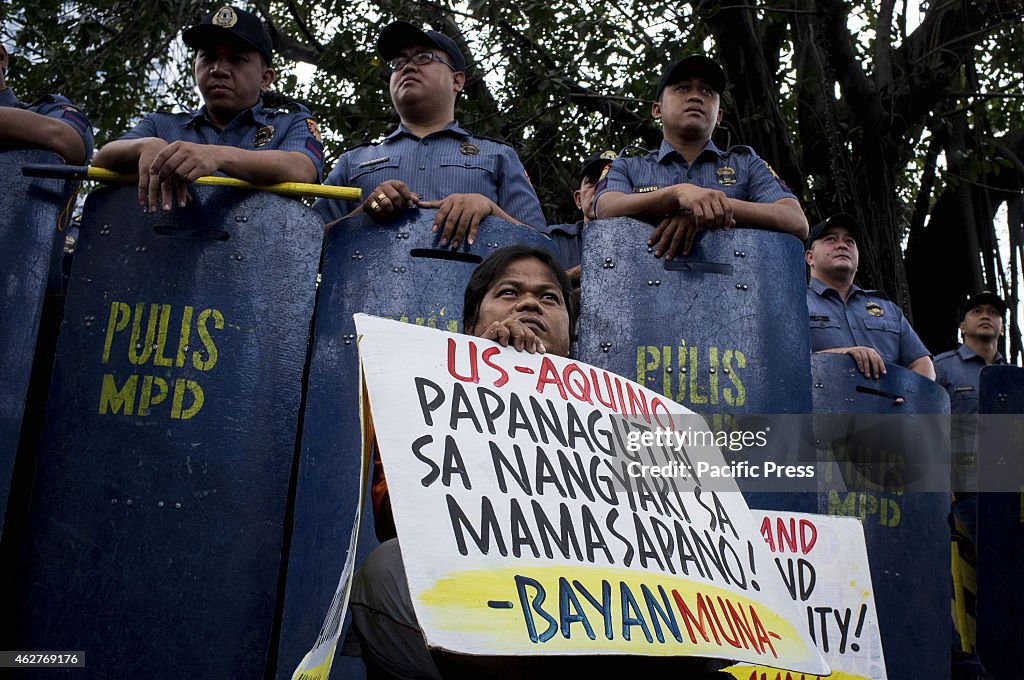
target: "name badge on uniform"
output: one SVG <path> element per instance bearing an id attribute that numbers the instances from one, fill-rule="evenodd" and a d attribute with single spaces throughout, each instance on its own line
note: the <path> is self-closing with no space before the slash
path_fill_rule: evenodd
<path id="1" fill-rule="evenodd" d="M 381 163 L 386 162 L 390 159 L 390 156 L 381 157 L 363 162 L 358 164 L 357 168 L 363 168 L 367 167 Z"/>
<path id="2" fill-rule="evenodd" d="M 652 186 L 636 187 L 633 189 L 633 193 L 648 193 L 652 192 L 657 191 L 660 187 L 656 185 Z"/>
<path id="3" fill-rule="evenodd" d="M 728 186 L 735 185 L 737 182 L 736 173 L 734 169 L 728 166 L 724 166 L 717 169 L 716 173 L 717 183 Z"/>
<path id="4" fill-rule="evenodd" d="M 955 388 L 954 392 L 956 393 L 965 392 L 971 392 L 975 391 L 973 386 L 963 386 Z"/>
<path id="5" fill-rule="evenodd" d="M 829 321 L 829 316 L 825 315 L 810 315 L 810 321 L 826 322 Z"/>
<path id="6" fill-rule="evenodd" d="M 260 147 L 265 145 L 272 140 L 276 129 L 271 125 L 265 125 L 257 130 L 253 143 L 254 147 Z"/>
<path id="7" fill-rule="evenodd" d="M 873 302 L 866 303 L 866 309 L 871 316 L 880 317 L 884 316 L 884 311 L 882 307 L 877 304 Z"/>
<path id="8" fill-rule="evenodd" d="M 480 148 L 472 143 L 464 142 L 460 144 L 460 152 L 462 155 L 473 156 L 480 156 Z"/>

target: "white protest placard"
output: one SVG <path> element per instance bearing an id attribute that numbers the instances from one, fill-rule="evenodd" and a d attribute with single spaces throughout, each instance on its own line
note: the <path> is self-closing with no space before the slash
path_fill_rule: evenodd
<path id="1" fill-rule="evenodd" d="M 460 653 L 496 655 L 621 654 L 718 657 L 824 675 L 829 669 L 806 632 L 805 618 L 773 571 L 772 557 L 732 480 L 710 491 L 692 476 L 640 474 L 658 446 L 637 445 L 636 433 L 659 427 L 678 430 L 691 412 L 620 376 L 565 358 L 519 352 L 482 339 L 356 315 L 364 388 L 368 395 L 414 607 L 429 646 Z M 725 466 L 718 448 L 680 445 L 659 448 L 672 457 L 672 465 L 692 470 L 697 459 Z"/>
<path id="2" fill-rule="evenodd" d="M 774 566 L 792 601 L 804 610 L 806 629 L 833 670 L 827 680 L 883 680 L 887 678 L 863 529 L 859 519 L 799 513 L 753 510 L 765 542 L 774 557 Z M 739 680 L 817 680 L 818 676 L 794 675 L 769 668 L 737 665 L 727 670 Z"/>

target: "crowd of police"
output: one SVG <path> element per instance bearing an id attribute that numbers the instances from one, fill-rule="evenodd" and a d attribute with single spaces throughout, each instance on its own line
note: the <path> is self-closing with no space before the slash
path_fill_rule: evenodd
<path id="1" fill-rule="evenodd" d="M 574 199 L 583 219 L 573 224 L 548 225 L 520 159 L 510 145 L 474 134 L 455 121 L 456 100 L 466 83 L 467 60 L 450 37 L 400 21 L 390 23 L 378 34 L 377 50 L 390 71 L 389 95 L 402 123 L 386 138 L 347 149 L 324 181 L 322 143 L 317 123 L 302 106 L 265 107 L 261 97 L 274 80 L 272 41 L 259 18 L 248 12 L 225 5 L 182 33 L 185 44 L 195 50 L 194 75 L 204 106 L 188 113 L 149 113 L 128 133 L 98 150 L 92 163 L 99 167 L 138 175 L 138 203 L 149 212 L 173 210 L 190 202 L 189 184 L 201 176 L 224 175 L 259 184 L 310 182 L 360 188 L 362 201 L 320 199 L 313 205 L 329 229 L 345 218 L 363 214 L 381 225 L 394 221 L 410 208 L 434 209 L 433 228 L 440 245 L 455 248 L 474 242 L 481 221 L 490 216 L 539 230 L 553 239 L 560 265 L 579 286 L 583 233 L 595 219 L 630 216 L 653 224 L 647 244 L 655 257 L 688 256 L 701 232 L 743 227 L 780 231 L 805 240 L 805 258 L 810 274 L 807 297 L 811 351 L 847 354 L 866 378 L 878 378 L 890 364 L 906 367 L 941 384 L 949 392 L 953 413 L 977 413 L 979 372 L 984 366 L 1006 362 L 997 349 L 1007 305 L 998 295 L 985 291 L 971 297 L 962 305 L 962 346 L 933 359 L 900 310 L 883 292 L 857 287 L 859 225 L 850 215 L 836 214 L 810 229 L 797 199 L 776 172 L 747 145 L 720 150 L 710 138 L 721 117 L 720 98 L 728 82 L 718 63 L 703 55 L 688 56 L 667 67 L 656 85 L 652 116 L 661 122 L 664 137 L 659 149 L 639 157 L 619 157 L 612 151 L 597 152 L 583 162 Z M 6 85 L 8 51 L 0 44 L 0 144 L 5 148 L 45 148 L 78 165 L 93 157 L 93 136 L 85 115 L 67 98 L 51 94 L 32 104 L 21 104 Z M 968 479 L 957 484 L 956 512 L 972 536 L 976 525 L 975 497 Z M 990 678 L 975 655 L 961 651 L 955 658 L 954 678 Z M 954 455 L 972 456 L 971 432 L 952 442 Z M 383 677 L 402 676 L 385 655 L 374 662 Z"/>

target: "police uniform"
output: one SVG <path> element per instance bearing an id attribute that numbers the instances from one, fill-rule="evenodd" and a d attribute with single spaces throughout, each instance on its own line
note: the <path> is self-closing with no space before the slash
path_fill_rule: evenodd
<path id="1" fill-rule="evenodd" d="M 240 112 L 222 131 L 206 116 L 206 107 L 186 113 L 171 113 L 157 112 L 146 115 L 140 123 L 119 139 L 126 140 L 157 137 L 167 142 L 183 141 L 200 144 L 213 144 L 236 147 L 247 150 L 275 150 L 302 153 L 309 157 L 317 171 L 318 180 L 322 177 L 323 147 L 317 125 L 306 108 L 296 104 L 296 111 L 289 111 L 282 108 L 266 108 L 261 99 L 252 107 Z"/>
<path id="2" fill-rule="evenodd" d="M 763 159 L 747 146 L 733 146 L 727 151 L 720 150 L 711 139 L 691 163 L 664 139 L 659 150 L 640 157 L 619 157 L 613 161 L 597 184 L 594 202 L 597 207 L 604 192 L 645 193 L 679 184 L 688 184 L 721 191 L 729 198 L 758 203 L 772 203 L 784 198 L 797 199 L 786 185 Z"/>
<path id="3" fill-rule="evenodd" d="M 0 91 L 0 106 L 7 107 L 20 108 L 68 123 L 78 133 L 82 140 L 86 151 L 86 163 L 92 157 L 94 146 L 92 130 L 90 123 L 84 115 L 68 98 L 55 94 L 48 94 L 31 104 L 24 104 L 17 99 L 9 87 Z"/>
<path id="4" fill-rule="evenodd" d="M 324 184 L 359 187 L 365 196 L 385 180 L 401 180 L 424 201 L 441 200 L 454 193 L 480 194 L 490 199 L 509 215 L 527 225 L 539 228 L 546 224 L 538 198 L 514 149 L 510 145 L 471 134 L 454 121 L 448 126 L 421 139 L 412 134 L 404 125 L 381 141 L 354 147 L 343 153 Z M 313 205 L 328 223 L 345 216 L 358 207 L 357 202 L 319 199 Z"/>
<path id="5" fill-rule="evenodd" d="M 916 360 L 930 354 L 897 305 L 888 300 L 883 292 L 863 289 L 853 284 L 845 303 L 839 292 L 812 276 L 807 289 L 807 304 L 809 313 L 811 350 L 816 352 L 841 347 L 864 346 L 874 348 L 885 362 L 907 367 Z"/>
<path id="6" fill-rule="evenodd" d="M 936 382 L 946 390 L 950 397 L 951 425 L 951 450 L 954 466 L 954 492 L 975 491 L 977 476 L 975 461 L 977 448 L 975 415 L 979 413 L 979 383 L 981 369 L 986 366 L 985 360 L 967 345 L 963 343 L 958 349 L 940 354 L 935 359 Z M 995 365 L 1007 363 L 1003 356 L 997 352 L 991 364 Z M 969 521 L 968 528 L 973 536 L 973 521 Z"/>
<path id="7" fill-rule="evenodd" d="M 559 263 L 563 269 L 570 269 L 581 264 L 582 256 L 582 235 L 585 223 L 581 220 L 573 224 L 549 225 L 539 230 L 551 238 L 557 247 Z"/>
<path id="8" fill-rule="evenodd" d="M 81 137 L 86 153 L 85 162 L 88 163 L 94 152 L 94 141 L 91 125 L 86 117 L 69 99 L 57 94 L 48 94 L 31 104 L 20 103 L 9 87 L 0 91 L 0 107 L 20 108 L 67 123 Z M 53 250 L 50 256 L 51 263 L 46 289 L 48 295 L 63 293 L 63 266 L 65 233 L 71 218 L 80 182 L 75 180 L 66 180 L 64 184 L 64 207 L 57 220 L 58 238 L 54 239 Z"/>

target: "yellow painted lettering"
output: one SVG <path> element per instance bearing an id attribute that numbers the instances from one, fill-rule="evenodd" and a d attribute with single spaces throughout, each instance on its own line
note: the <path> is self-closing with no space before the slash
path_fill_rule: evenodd
<path id="1" fill-rule="evenodd" d="M 183 310 L 182 323 L 179 340 L 175 365 L 180 368 L 184 366 L 186 359 L 186 355 L 190 339 L 193 310 L 193 306 L 185 306 Z"/>
<path id="2" fill-rule="evenodd" d="M 697 383 L 698 379 L 698 348 L 692 345 L 689 349 L 689 361 L 690 365 L 689 376 L 689 381 L 690 403 L 695 404 L 706 404 L 708 399 L 706 394 L 700 394 Z"/>
<path id="3" fill-rule="evenodd" d="M 200 371 L 209 371 L 216 364 L 218 357 L 218 351 L 207 327 L 208 320 L 212 317 L 214 328 L 221 331 L 224 326 L 224 317 L 217 309 L 205 309 L 198 315 L 197 328 L 200 339 L 206 350 L 207 359 L 203 362 L 201 353 L 197 351 L 193 353 L 193 366 Z"/>
<path id="4" fill-rule="evenodd" d="M 175 386 L 172 404 L 171 418 L 184 420 L 192 417 L 197 414 L 202 407 L 204 402 L 204 395 L 202 389 L 196 382 L 185 379 L 179 379 L 175 381 Z M 183 410 L 186 389 L 191 393 L 192 399 L 192 404 Z"/>
<path id="5" fill-rule="evenodd" d="M 723 398 L 728 405 L 739 407 L 745 405 L 745 388 L 743 384 L 742 379 L 737 369 L 745 368 L 747 364 L 744 354 L 738 350 L 726 350 L 723 354 L 723 368 L 728 374 L 733 387 L 725 387 L 723 390 Z M 731 362 L 735 358 L 735 365 Z"/>
<path id="6" fill-rule="evenodd" d="M 150 311 L 145 340 L 141 338 L 141 327 L 145 303 L 139 302 L 136 306 L 132 321 L 132 332 L 128 350 L 129 360 L 136 365 L 144 364 L 150 357 L 155 339 L 158 310 L 159 306 L 155 304 L 150 305 Z"/>
<path id="7" fill-rule="evenodd" d="M 166 381 L 159 376 L 144 376 L 139 396 L 139 402 L 137 412 L 137 416 L 148 416 L 150 413 L 150 406 L 155 406 L 163 402 L 168 394 L 168 386 Z M 153 388 L 155 384 L 157 391 L 154 395 Z"/>
<path id="8" fill-rule="evenodd" d="M 153 365 L 158 366 L 168 367 L 172 366 L 172 359 L 163 356 L 167 338 L 168 327 L 171 314 L 171 306 L 167 304 L 162 304 L 160 308 L 159 326 L 157 336 L 156 349 L 153 358 Z"/>
<path id="9" fill-rule="evenodd" d="M 709 395 L 710 403 L 714 405 L 719 403 L 718 392 L 719 379 L 718 370 L 719 359 L 717 347 L 713 346 L 709 348 Z"/>
<path id="10" fill-rule="evenodd" d="M 114 414 L 121 413 L 129 416 L 133 413 L 138 375 L 132 375 L 127 379 L 122 387 L 118 389 L 113 375 L 104 373 L 99 408 L 99 414 L 104 415 L 109 412 Z"/>
<path id="11" fill-rule="evenodd" d="M 108 363 L 113 338 L 115 333 L 122 331 L 127 327 L 131 314 L 131 309 L 129 305 L 123 302 L 115 302 L 111 303 L 107 329 L 101 363 L 105 364 Z"/>

